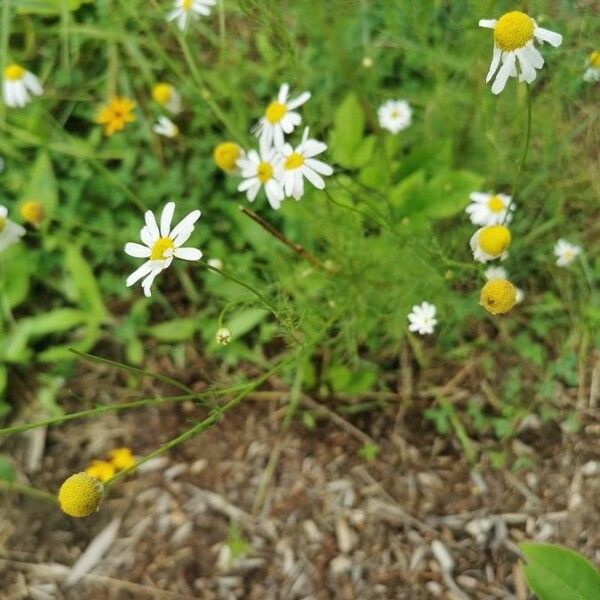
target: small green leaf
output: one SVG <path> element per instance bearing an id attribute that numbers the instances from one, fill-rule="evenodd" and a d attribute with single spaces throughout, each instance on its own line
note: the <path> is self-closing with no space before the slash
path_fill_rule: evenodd
<path id="1" fill-rule="evenodd" d="M 178 342 L 190 340 L 194 334 L 198 326 L 197 320 L 185 318 L 179 319 L 175 319 L 151 326 L 146 329 L 147 333 L 161 342 Z"/>
<path id="2" fill-rule="evenodd" d="M 38 154 L 29 174 L 29 180 L 23 195 L 23 201 L 38 201 L 43 205 L 45 212 L 45 225 L 54 212 L 56 206 L 58 201 L 58 190 L 57 183 L 51 161 L 47 153 L 42 150 Z"/>
<path id="3" fill-rule="evenodd" d="M 600 572 L 585 558 L 572 550 L 556 545 L 525 542 L 519 545 L 527 560 L 527 564 L 522 568 L 528 583 L 540 600 L 598 600 L 600 596 Z"/>
<path id="4" fill-rule="evenodd" d="M 66 251 L 65 258 L 65 264 L 68 271 L 71 276 L 75 291 L 76 298 L 79 305 L 88 312 L 88 316 L 90 320 L 99 321 L 103 320 L 107 312 L 102 299 L 97 281 L 94 275 L 91 267 L 77 247 L 73 246 L 69 246 Z"/>
<path id="5" fill-rule="evenodd" d="M 359 455 L 368 462 L 372 462 L 375 461 L 380 451 L 379 446 L 373 443 L 368 442 L 363 445 L 359 451 Z"/>
<path id="6" fill-rule="evenodd" d="M 331 153 L 334 161 L 345 167 L 354 168 L 365 164 L 369 159 L 374 147 L 374 141 L 364 140 L 364 134 L 365 118 L 363 110 L 355 94 L 350 93 L 342 102 L 336 111 L 334 118 L 334 126 L 330 136 Z"/>

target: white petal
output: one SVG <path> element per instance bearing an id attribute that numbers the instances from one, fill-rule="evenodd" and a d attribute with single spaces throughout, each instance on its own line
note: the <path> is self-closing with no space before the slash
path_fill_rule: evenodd
<path id="1" fill-rule="evenodd" d="M 515 67 L 516 57 L 514 53 L 507 53 L 504 58 L 504 62 L 498 73 L 494 82 L 492 86 L 492 93 L 496 95 L 502 92 L 510 75 L 512 71 Z"/>
<path id="2" fill-rule="evenodd" d="M 306 165 L 314 170 L 319 173 L 327 176 L 333 174 L 333 168 L 329 165 L 323 162 L 316 159 L 308 158 L 305 162 Z"/>
<path id="3" fill-rule="evenodd" d="M 154 215 L 152 211 L 148 210 L 145 214 L 145 220 L 146 226 L 148 230 L 154 241 L 158 240 L 160 238 L 160 234 L 158 226 Z"/>
<path id="4" fill-rule="evenodd" d="M 325 186 L 325 182 L 322 177 L 313 170 L 303 165 L 302 171 L 307 180 L 311 182 L 316 188 L 322 190 Z"/>
<path id="5" fill-rule="evenodd" d="M 493 51 L 493 56 L 491 64 L 488 72 L 486 78 L 486 83 L 488 83 L 496 72 L 498 68 L 501 59 L 502 51 L 498 48 L 495 45 Z"/>
<path id="6" fill-rule="evenodd" d="M 285 83 L 280 87 L 279 93 L 278 91 L 277 101 L 280 103 L 285 104 L 286 102 L 289 91 L 289 84 Z"/>
<path id="7" fill-rule="evenodd" d="M 191 261 L 195 261 L 199 260 L 202 256 L 202 252 L 198 249 L 190 247 L 182 247 L 174 249 L 174 256 L 177 258 L 186 260 Z"/>
<path id="8" fill-rule="evenodd" d="M 539 40 L 545 41 L 549 43 L 554 47 L 557 47 L 561 45 L 564 37 L 560 34 L 543 28 L 536 27 L 534 31 L 534 36 Z"/>
<path id="9" fill-rule="evenodd" d="M 150 247 L 156 242 L 158 238 L 155 238 L 151 233 L 147 226 L 144 226 L 140 231 L 140 237 L 141 239 L 144 244 Z"/>
<path id="10" fill-rule="evenodd" d="M 304 144 L 303 150 L 303 154 L 306 158 L 310 158 L 315 156 L 323 152 L 327 149 L 327 144 L 313 139 L 308 139 Z"/>
<path id="11" fill-rule="evenodd" d="M 288 110 L 292 110 L 300 106 L 308 101 L 311 96 L 311 92 L 305 91 L 293 100 L 287 103 Z"/>
<path id="12" fill-rule="evenodd" d="M 157 269 L 149 273 L 142 283 L 143 292 L 146 297 L 151 297 L 151 287 L 154 280 L 161 270 Z"/>
<path id="13" fill-rule="evenodd" d="M 133 257 L 140 258 L 148 258 L 151 253 L 151 249 L 147 246 L 136 243 L 129 242 L 125 246 L 124 250 L 126 254 Z"/>
<path id="14" fill-rule="evenodd" d="M 525 81 L 528 83 L 532 83 L 536 78 L 536 70 L 530 62 L 527 52 L 523 48 L 516 50 L 517 59 L 518 58 L 522 73 L 519 79 L 521 81 Z"/>
<path id="15" fill-rule="evenodd" d="M 497 22 L 497 20 L 493 19 L 482 19 L 478 22 L 480 27 L 493 29 L 495 26 Z"/>
<path id="16" fill-rule="evenodd" d="M 131 274 L 128 277 L 126 281 L 126 285 L 128 288 L 144 277 L 153 270 L 152 261 L 147 261 Z"/>
<path id="17" fill-rule="evenodd" d="M 200 217 L 202 213 L 198 210 L 194 210 L 183 219 L 172 231 L 170 235 L 174 242 L 176 246 L 178 245 L 176 239 L 180 233 L 185 230 L 186 231 L 195 224 L 195 223 Z"/>
<path id="18" fill-rule="evenodd" d="M 537 69 L 541 69 L 544 64 L 544 59 L 542 55 L 534 45 L 531 41 L 523 49 L 526 53 L 532 66 Z"/>
<path id="19" fill-rule="evenodd" d="M 162 237 L 166 237 L 169 236 L 172 220 L 175 208 L 175 202 L 170 202 L 165 205 L 161 215 L 160 232 Z"/>

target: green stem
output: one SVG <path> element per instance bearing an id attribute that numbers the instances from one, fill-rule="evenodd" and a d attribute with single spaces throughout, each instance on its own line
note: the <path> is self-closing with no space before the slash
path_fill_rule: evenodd
<path id="1" fill-rule="evenodd" d="M 11 0 L 4 0 L 1 18 L 2 18 L 0 40 L 0 72 L 3 73 L 5 68 L 8 55 L 9 40 L 10 34 L 10 10 Z M 0 104 L 0 122 L 4 123 L 5 119 L 6 106 L 3 101 Z"/>
<path id="2" fill-rule="evenodd" d="M 249 384 L 245 390 L 224 405 L 212 409 L 208 417 L 199 422 L 178 436 L 167 442 L 152 452 L 139 459 L 136 464 L 118 473 L 104 484 L 107 489 L 118 480 L 132 472 L 138 467 L 151 459 L 161 455 L 180 444 L 201 433 L 219 421 L 222 415 L 239 405 L 245 397 L 271 377 L 275 373 L 288 362 L 284 360 L 277 365 Z"/>
<path id="3" fill-rule="evenodd" d="M 523 170 L 528 154 L 530 145 L 532 128 L 532 105 L 533 95 L 528 84 L 527 87 L 527 108 L 526 137 L 522 155 L 520 160 L 517 165 L 511 200 L 508 204 L 502 224 L 505 224 L 510 212 L 513 203 L 519 191 L 519 186 Z"/>
<path id="4" fill-rule="evenodd" d="M 15 482 L 8 482 L 0 480 L 0 489 L 16 492 L 33 498 L 50 502 L 54 504 L 58 503 L 56 495 L 50 493 L 28 485 Z"/>

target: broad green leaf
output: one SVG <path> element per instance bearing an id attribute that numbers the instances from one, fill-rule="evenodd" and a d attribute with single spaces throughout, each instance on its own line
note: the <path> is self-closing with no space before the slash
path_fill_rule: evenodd
<path id="1" fill-rule="evenodd" d="M 423 170 L 427 175 L 432 176 L 440 171 L 449 169 L 451 165 L 452 157 L 451 145 L 450 141 L 445 140 L 418 146 L 413 150 L 401 161 L 399 169 L 395 175 L 399 180 L 416 171 Z"/>
<path id="2" fill-rule="evenodd" d="M 91 267 L 77 247 L 73 246 L 69 246 L 66 250 L 65 257 L 65 266 L 71 276 L 77 301 L 80 306 L 88 312 L 88 319 L 99 322 L 103 320 L 107 312 L 102 299 L 97 281 L 94 275 Z"/>
<path id="3" fill-rule="evenodd" d="M 448 218 L 463 211 L 469 201 L 469 194 L 479 188 L 483 182 L 483 177 L 469 171 L 447 170 L 436 174 L 431 180 L 427 186 L 429 198 L 425 208 L 426 215 L 435 218 Z"/>
<path id="4" fill-rule="evenodd" d="M 349 394 L 359 394 L 371 389 L 375 382 L 377 375 L 375 367 L 369 366 L 357 369 L 351 369 L 344 365 L 333 365 L 327 369 L 326 377 L 333 389 L 337 392 Z"/>
<path id="5" fill-rule="evenodd" d="M 232 338 L 237 339 L 253 329 L 263 321 L 269 312 L 261 309 L 248 309 L 233 315 L 224 324 L 231 332 Z"/>
<path id="6" fill-rule="evenodd" d="M 45 211 L 45 220 L 43 225 L 47 225 L 54 211 L 58 201 L 58 190 L 55 176 L 51 161 L 47 153 L 42 150 L 38 154 L 29 174 L 29 180 L 21 201 L 37 201 L 42 203 Z"/>
<path id="7" fill-rule="evenodd" d="M 333 160 L 344 167 L 353 168 L 366 163 L 365 158 L 369 158 L 374 146 L 374 137 L 372 142 L 367 142 L 364 138 L 365 115 L 362 108 L 355 94 L 350 93 L 342 102 L 336 111 L 334 118 L 334 126 L 330 136 L 330 146 Z M 363 139 L 367 145 L 363 147 Z"/>
<path id="8" fill-rule="evenodd" d="M 198 324 L 195 319 L 183 318 L 168 321 L 146 328 L 146 333 L 160 341 L 165 342 L 174 342 L 189 341 L 196 331 Z"/>
<path id="9" fill-rule="evenodd" d="M 567 548 L 556 545 L 525 542 L 519 545 L 528 562 L 522 567 L 528 583 L 540 600 L 598 600 L 600 596 L 600 573 L 589 561 L 579 554 Z"/>
<path id="10" fill-rule="evenodd" d="M 35 271 L 37 263 L 37 254 L 26 248 L 22 245 L 18 244 L 7 249 L 2 256 L 2 262 L 0 265 L 0 294 L 3 294 L 9 308 L 13 309 L 18 306 L 27 299 L 29 293 L 31 276 Z"/>

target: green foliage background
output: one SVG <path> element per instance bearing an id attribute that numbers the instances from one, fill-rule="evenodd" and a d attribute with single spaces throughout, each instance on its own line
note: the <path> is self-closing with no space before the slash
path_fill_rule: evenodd
<path id="1" fill-rule="evenodd" d="M 185 37 L 164 20 L 171 3 L 141 0 L 81 1 L 7 0 L 1 5 L 1 66 L 15 60 L 41 76 L 46 94 L 21 111 L 0 107 L 0 153 L 8 163 L 0 178 L 2 201 L 14 216 L 25 199 L 41 200 L 49 217 L 42 228 L 0 256 L 2 306 L 0 388 L 4 390 L 8 372 L 29 373 L 32 366 L 45 365 L 37 382 L 39 398 L 49 412 L 61 412 L 54 398 L 72 365 L 71 347 L 86 351 L 102 344 L 131 364 L 140 364 L 151 355 L 169 354 L 178 364 L 185 360 L 184 344 L 191 342 L 203 353 L 232 368 L 246 361 L 264 367 L 284 352 L 296 352 L 303 365 L 303 387 L 352 394 L 388 387 L 385 374 L 396 369 L 399 351 L 407 343 L 421 367 L 478 358 L 481 377 L 499 381 L 503 408 L 492 418 L 475 403 L 467 411 L 468 425 L 505 437 L 516 420 L 534 408 L 551 415 L 559 387 L 576 385 L 577 375 L 598 340 L 598 265 L 599 131 L 598 88 L 582 82 L 584 59 L 598 45 L 600 18 L 592 3 L 533 1 L 521 5 L 542 25 L 565 35 L 562 48 L 545 50 L 546 65 L 534 85 L 533 140 L 514 219 L 512 253 L 506 265 L 514 282 L 526 292 L 526 302 L 505 319 L 491 319 L 477 304 L 483 268 L 473 263 L 467 244 L 474 229 L 464 214 L 469 192 L 477 189 L 510 192 L 525 133 L 526 93 L 512 80 L 499 98 L 484 83 L 493 47 L 490 32 L 477 27 L 478 19 L 495 17 L 516 6 L 504 1 L 228 1 L 219 4 L 212 17 L 194 22 Z M 313 135 L 330 143 L 325 159 L 337 168 L 324 193 L 311 189 L 299 203 L 288 199 L 276 214 L 261 197 L 252 208 L 331 268 L 321 271 L 295 255 L 238 210 L 247 200 L 236 191 L 237 178 L 219 173 L 212 161 L 212 148 L 227 138 L 248 148 L 255 144 L 249 130 L 283 81 L 314 95 L 301 112 Z M 204 214 L 191 241 L 209 258 L 221 258 L 227 271 L 263 293 L 275 307 L 275 315 L 248 290 L 212 272 L 183 263 L 159 277 L 151 301 L 124 285 L 124 277 L 137 265 L 122 252 L 125 242 L 137 239 L 144 209 L 160 210 L 169 199 L 177 201 L 177 217 L 198 206 Z M 149 93 L 155 81 L 171 81 L 183 96 L 185 112 L 176 119 L 182 134 L 176 142 L 155 136 L 150 127 L 161 112 Z M 98 106 L 115 92 L 136 99 L 136 122 L 107 140 L 92 120 Z M 387 98 L 406 98 L 414 108 L 413 126 L 395 137 L 380 131 L 376 107 Z M 424 299 L 438 305 L 440 323 L 435 335 L 423 341 L 407 335 L 405 318 L 412 305 Z M 566 271 L 555 268 L 552 247 L 560 236 L 585 247 L 584 263 Z M 441 431 L 452 426 L 451 409 L 440 403 L 429 414 Z M 233 332 L 233 343 L 222 349 L 213 340 L 221 318 Z"/>

